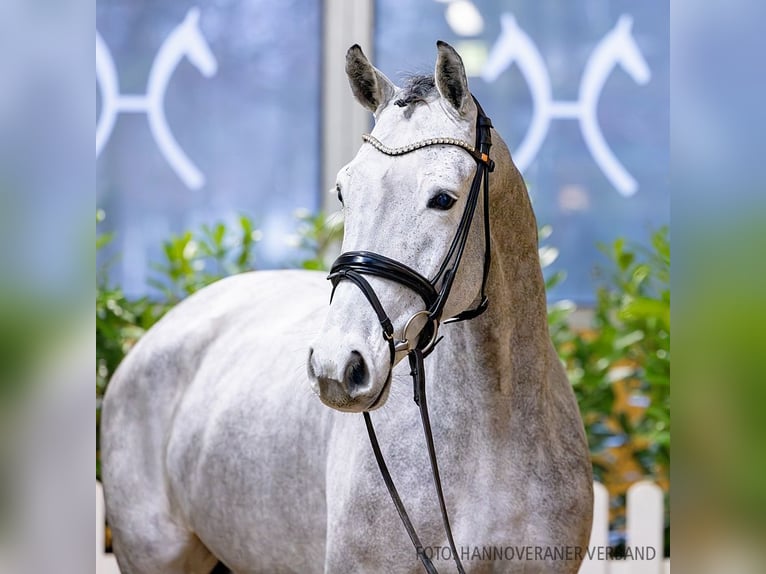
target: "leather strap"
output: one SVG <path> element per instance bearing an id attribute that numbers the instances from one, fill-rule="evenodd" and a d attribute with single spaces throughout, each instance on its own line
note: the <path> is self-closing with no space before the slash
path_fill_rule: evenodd
<path id="1" fill-rule="evenodd" d="M 484 176 L 483 193 L 484 227 L 484 242 L 485 246 L 484 253 L 484 260 L 480 302 L 478 306 L 472 309 L 466 310 L 456 316 L 446 320 L 445 323 L 452 323 L 472 319 L 482 314 L 487 309 L 489 301 L 486 293 L 486 289 L 491 263 L 491 238 L 489 212 L 489 188 L 488 177 L 486 173 Z"/>
<path id="2" fill-rule="evenodd" d="M 478 101 L 474 98 L 477 110 L 475 153 L 470 153 L 477 162 L 477 167 L 459 224 L 447 253 L 434 277 L 430 280 L 404 264 L 380 254 L 368 251 L 352 251 L 341 254 L 332 265 L 328 278 L 336 285 L 342 277 L 341 270 L 350 269 L 359 273 L 373 275 L 397 282 L 413 290 L 423 299 L 431 321 L 440 321 L 447 300 L 468 239 L 480 193 L 483 189 L 484 263 L 479 305 L 445 321 L 449 323 L 471 319 L 481 315 L 488 307 L 486 288 L 491 262 L 491 241 L 489 203 L 489 175 L 494 169 L 494 163 L 489 157 L 492 122 L 486 115 Z M 375 148 L 390 155 L 402 155 L 430 145 L 453 145 L 470 152 L 464 143 L 448 138 L 435 138 L 405 148 L 401 151 L 388 150 L 385 146 Z"/>
<path id="3" fill-rule="evenodd" d="M 333 283 L 333 287 L 330 299 L 331 303 L 336 289 L 341 277 L 349 280 L 359 287 L 363 294 L 371 305 L 379 320 L 383 333 L 384 338 L 388 343 L 390 354 L 390 363 L 392 368 L 395 358 L 395 350 L 393 326 L 377 296 L 367 280 L 359 273 L 351 269 L 343 269 L 336 272 L 336 279 Z"/>
<path id="4" fill-rule="evenodd" d="M 416 292 L 423 300 L 427 308 L 432 306 L 437 299 L 438 295 L 432 284 L 420 274 L 404 264 L 379 254 L 366 251 L 354 251 L 343 253 L 336 259 L 331 268 L 329 278 L 335 284 L 339 280 L 343 270 L 352 270 L 369 275 L 377 276 L 397 282 Z"/>
<path id="5" fill-rule="evenodd" d="M 386 464 L 380 449 L 369 412 L 364 412 L 363 414 L 370 442 L 382 477 L 401 520 L 410 538 L 420 560 L 428 574 L 439 574 L 431 561 L 422 550 L 423 547 L 411 521 L 402 502 Z"/>
<path id="6" fill-rule="evenodd" d="M 418 349 L 413 349 L 408 356 L 411 368 L 411 375 L 413 379 L 414 399 L 419 408 L 432 472 L 432 476 L 440 507 L 444 528 L 457 569 L 460 574 L 465 574 L 463 567 L 458 554 L 452 533 L 442 488 L 431 428 L 426 399 L 425 373 L 422 352 Z"/>
<path id="7" fill-rule="evenodd" d="M 484 167 L 483 180 L 483 208 L 484 254 L 483 275 L 481 289 L 481 296 L 479 305 L 473 309 L 466 310 L 456 316 L 445 321 L 445 323 L 450 323 L 473 319 L 485 312 L 488 307 L 489 301 L 486 293 L 486 289 L 491 263 L 491 237 L 489 203 L 489 175 L 494 169 L 494 163 L 491 159 Z M 492 122 L 486 115 L 478 101 L 474 96 L 474 101 L 477 108 L 477 148 L 488 157 L 491 146 L 491 134 Z M 483 168 L 482 163 L 478 164 L 476 180 L 479 171 Z"/>
<path id="8" fill-rule="evenodd" d="M 477 108 L 476 144 L 473 150 L 463 142 L 455 142 L 445 138 L 424 141 L 402 150 L 390 150 L 373 138 L 365 139 L 380 151 L 389 155 L 401 155 L 429 145 L 456 145 L 469 152 L 477 162 L 477 168 L 460 222 L 447 254 L 434 278 L 429 280 L 408 266 L 382 255 L 367 251 L 346 252 L 340 255 L 333 264 L 328 278 L 333 284 L 331 299 L 340 281 L 346 279 L 352 281 L 362 292 L 376 313 L 390 350 L 390 369 L 393 369 L 396 353 L 392 324 L 376 294 L 363 275 L 372 275 L 400 283 L 418 294 L 424 301 L 429 317 L 427 324 L 419 336 L 417 345 L 408 351 L 413 387 L 414 400 L 419 408 L 432 474 L 445 532 L 459 574 L 465 574 L 454 541 L 442 489 L 426 400 L 424 359 L 433 349 L 435 344 L 426 348 L 440 320 L 467 242 L 480 193 L 483 189 L 484 262 L 480 302 L 477 307 L 464 311 L 444 322 L 469 320 L 480 315 L 489 307 L 486 289 L 491 261 L 491 245 L 489 199 L 489 174 L 494 168 L 494 163 L 489 157 L 492 124 L 474 97 Z M 380 471 L 393 502 L 423 566 L 428 574 L 438 574 L 432 562 L 425 554 L 421 543 L 397 491 L 380 449 L 369 412 L 363 412 L 370 442 Z"/>
<path id="9" fill-rule="evenodd" d="M 432 472 L 432 476 L 440 508 L 444 528 L 455 564 L 459 574 L 465 574 L 454 540 L 443 493 L 426 400 L 425 372 L 422 352 L 418 349 L 413 349 L 408 354 L 413 382 L 414 403 L 418 404 Z M 364 418 L 370 442 L 382 477 L 401 520 L 410 538 L 420 560 L 428 574 L 439 574 L 432 562 L 423 550 L 423 547 L 401 499 L 386 464 L 379 445 L 369 412 L 363 412 Z"/>

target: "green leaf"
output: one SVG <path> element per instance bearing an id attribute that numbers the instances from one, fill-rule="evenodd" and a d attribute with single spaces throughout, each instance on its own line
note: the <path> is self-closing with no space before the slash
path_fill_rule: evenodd
<path id="1" fill-rule="evenodd" d="M 614 349 L 621 350 L 643 340 L 645 336 L 644 332 L 640 330 L 637 330 L 632 332 L 625 334 L 615 339 L 614 344 Z"/>

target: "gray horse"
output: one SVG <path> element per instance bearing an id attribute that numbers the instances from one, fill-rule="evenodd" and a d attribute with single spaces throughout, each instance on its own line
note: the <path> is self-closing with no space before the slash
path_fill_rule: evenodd
<path id="1" fill-rule="evenodd" d="M 441 571 L 453 571 L 432 482 L 427 454 L 404 355 L 398 352 L 393 375 L 389 377 L 389 351 L 376 316 L 361 291 L 348 281 L 340 282 L 329 307 L 326 274 L 302 271 L 267 271 L 239 275 L 217 282 L 178 305 L 139 342 L 113 377 L 104 402 L 102 417 L 103 480 L 115 551 L 123 573 L 209 573 L 219 561 L 236 573 L 359 573 L 420 572 L 421 566 L 380 477 L 360 411 L 371 410 L 388 465 L 427 553 Z M 524 182 L 499 135 L 493 131 L 490 201 L 492 262 L 487 287 L 490 309 L 477 319 L 442 326 L 443 339 L 426 362 L 432 426 L 455 540 L 467 572 L 577 572 L 591 527 L 592 481 L 588 450 L 575 398 L 548 334 L 544 285 L 538 257 L 536 223 Z M 400 261 L 427 277 L 435 275 L 454 235 L 476 167 L 475 158 L 456 146 L 431 146 L 394 158 L 365 143 L 353 160 L 338 172 L 337 191 L 345 207 L 344 251 L 366 249 Z M 355 98 L 375 116 L 374 138 L 393 148 L 436 136 L 474 142 L 477 110 L 468 88 L 462 60 L 449 45 L 439 42 L 434 77 L 413 77 L 403 89 L 394 85 L 354 46 L 348 51 L 346 69 Z M 475 221 L 443 316 L 451 317 L 476 304 L 482 280 L 484 244 L 481 221 Z M 401 338 L 405 320 L 424 308 L 422 300 L 406 287 L 386 279 L 368 277 Z"/>

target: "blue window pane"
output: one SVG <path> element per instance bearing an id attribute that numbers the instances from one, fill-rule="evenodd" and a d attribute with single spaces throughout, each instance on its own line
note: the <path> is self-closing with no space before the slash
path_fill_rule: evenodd
<path id="1" fill-rule="evenodd" d="M 98 205 L 107 212 L 106 226 L 116 232 L 113 250 L 121 255 L 109 273 L 130 295 L 147 292 L 147 272 L 160 255 L 161 242 L 170 234 L 216 221 L 233 222 L 239 212 L 252 215 L 264 235 L 256 254 L 259 267 L 278 266 L 293 257 L 287 239 L 295 227 L 294 211 L 299 208 L 318 209 L 320 119 L 321 3 L 310 0 L 245 0 L 224 3 L 202 0 L 192 7 L 186 2 L 169 0 L 162 2 L 99 0 L 97 7 L 97 158 Z"/>
<path id="2" fill-rule="evenodd" d="M 585 305 L 594 302 L 595 267 L 609 265 L 596 246 L 620 237 L 646 244 L 650 231 L 669 222 L 669 191 L 668 170 L 669 148 L 669 8 L 666 1 L 588 0 L 564 3 L 555 0 L 499 1 L 407 2 L 403 0 L 378 0 L 376 7 L 375 64 L 394 79 L 408 73 L 432 73 L 436 53 L 435 40 L 442 39 L 453 45 L 464 58 L 471 88 L 507 142 L 527 182 L 540 225 L 552 224 L 554 234 L 545 242 L 558 248 L 560 256 L 548 270 L 565 269 L 568 278 L 549 295 L 554 299 L 569 298 Z"/>

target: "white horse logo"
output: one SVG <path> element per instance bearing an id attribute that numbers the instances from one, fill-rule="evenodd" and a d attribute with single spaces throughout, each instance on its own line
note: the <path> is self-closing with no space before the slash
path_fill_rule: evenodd
<path id="1" fill-rule="evenodd" d="M 638 184 L 616 157 L 606 142 L 597 121 L 597 108 L 603 86 L 617 63 L 640 85 L 648 83 L 651 77 L 651 72 L 632 35 L 632 16 L 622 15 L 615 26 L 596 46 L 586 65 L 580 86 L 578 101 L 554 101 L 552 93 L 551 81 L 541 54 L 532 40 L 520 27 L 512 14 L 506 13 L 501 16 L 502 31 L 489 56 L 481 77 L 488 82 L 494 82 L 500 74 L 516 62 L 529 85 L 534 103 L 533 117 L 527 134 L 514 154 L 514 161 L 522 172 L 529 166 L 539 150 L 547 134 L 552 119 L 578 119 L 587 146 L 597 164 L 616 189 L 624 196 L 631 196 L 638 190 Z"/>
<path id="2" fill-rule="evenodd" d="M 150 70 L 146 95 L 121 94 L 116 68 L 109 50 L 100 34 L 96 33 L 96 76 L 102 96 L 102 110 L 97 123 L 96 138 L 96 152 L 97 158 L 109 138 L 119 113 L 146 113 L 153 136 L 161 152 L 182 181 L 191 189 L 200 189 L 205 183 L 205 177 L 184 152 L 171 133 L 165 116 L 164 101 L 167 86 L 174 71 L 184 56 L 206 77 L 211 77 L 217 73 L 217 61 L 199 28 L 199 8 L 191 8 L 182 23 L 171 32 L 159 50 Z"/>

